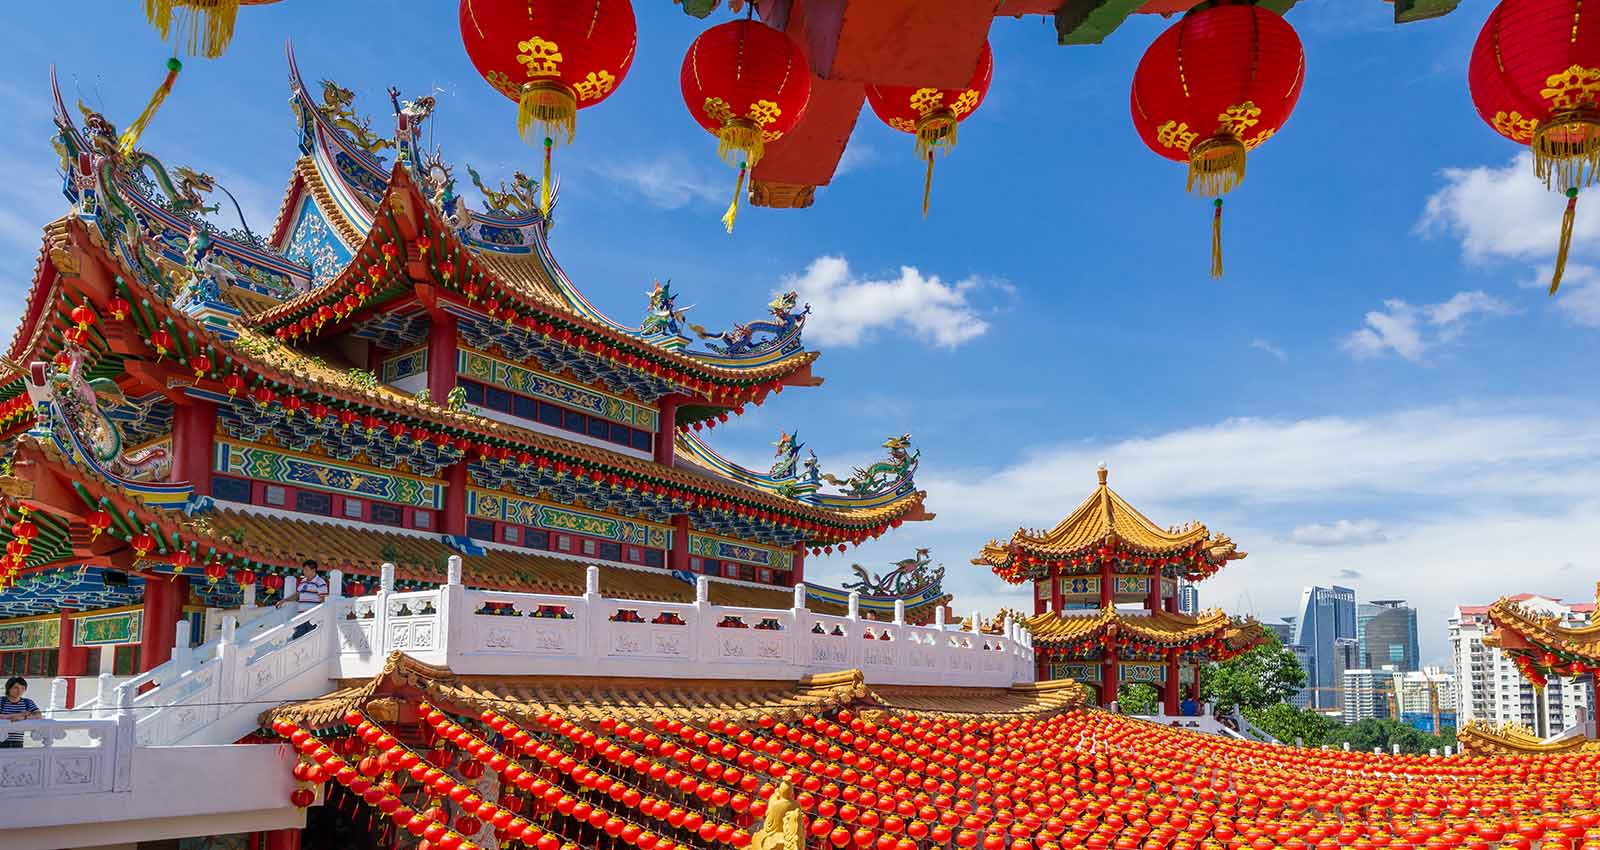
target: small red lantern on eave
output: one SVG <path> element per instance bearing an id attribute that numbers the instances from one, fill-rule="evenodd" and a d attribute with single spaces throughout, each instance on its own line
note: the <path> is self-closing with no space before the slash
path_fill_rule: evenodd
<path id="1" fill-rule="evenodd" d="M 1304 73 L 1304 52 L 1297 34 L 1281 15 L 1251 4 L 1205 5 L 1189 13 L 1156 38 L 1141 59 L 1132 81 L 1131 110 L 1136 130 L 1149 148 L 1163 157 L 1188 164 L 1188 189 L 1214 199 L 1211 276 L 1221 277 L 1221 197 L 1244 180 L 1246 153 L 1272 136 L 1287 121 L 1301 93 Z"/>
<path id="2" fill-rule="evenodd" d="M 747 173 L 763 158 L 765 144 L 779 139 L 797 124 L 809 103 L 812 77 L 803 50 L 790 36 L 757 20 L 743 19 L 714 26 L 697 37 L 685 54 L 680 73 L 680 85 L 687 109 L 699 124 L 719 139 L 718 156 L 731 165 L 737 163 L 740 170 L 733 199 L 722 220 L 731 234 Z"/>
<path id="3" fill-rule="evenodd" d="M 1473 101 L 1481 117 L 1502 136 L 1532 149 L 1536 177 L 1568 196 L 1549 293 L 1554 294 L 1559 288 L 1571 242 L 1579 187 L 1593 184 L 1600 169 L 1600 15 L 1592 8 L 1582 15 L 1582 0 L 1502 0 L 1488 17 L 1471 54 L 1468 75 Z"/>
<path id="4" fill-rule="evenodd" d="M 948 154 L 956 145 L 958 124 L 972 114 L 984 100 L 992 82 L 993 61 L 991 48 L 986 40 L 981 50 L 971 78 L 965 88 L 953 89 L 907 86 L 867 85 L 866 92 L 868 102 L 879 119 L 892 128 L 915 135 L 915 155 L 927 163 L 922 209 L 925 218 L 928 209 L 935 150 Z"/>
<path id="5" fill-rule="evenodd" d="M 540 211 L 549 214 L 551 149 L 563 136 L 569 144 L 575 136 L 576 110 L 596 105 L 606 99 L 626 77 L 635 53 L 637 30 L 630 0 L 461 0 L 459 11 L 460 29 L 464 47 L 476 69 L 490 85 L 518 104 L 517 130 L 527 142 L 542 135 L 545 153 Z"/>

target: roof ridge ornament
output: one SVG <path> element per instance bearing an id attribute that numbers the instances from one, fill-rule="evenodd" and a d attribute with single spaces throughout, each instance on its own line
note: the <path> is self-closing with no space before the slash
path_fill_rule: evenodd
<path id="1" fill-rule="evenodd" d="M 796 311 L 799 300 L 798 292 L 791 290 L 776 297 L 766 306 L 771 318 L 736 324 L 729 330 L 715 333 L 707 331 L 703 326 L 691 324 L 687 326 L 700 340 L 708 340 L 706 347 L 715 353 L 725 357 L 742 359 L 761 357 L 773 352 L 785 354 L 800 350 L 801 344 L 800 336 L 812 306 L 808 303 Z"/>
<path id="2" fill-rule="evenodd" d="M 1102 460 L 1098 463 L 1097 470 L 1098 484 L 1101 486 L 1107 486 L 1108 476 L 1108 467 L 1106 462 Z"/>

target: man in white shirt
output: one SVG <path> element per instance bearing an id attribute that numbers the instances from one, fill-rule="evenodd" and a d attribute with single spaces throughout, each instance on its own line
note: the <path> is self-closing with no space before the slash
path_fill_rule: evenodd
<path id="1" fill-rule="evenodd" d="M 296 603 L 298 612 L 304 612 L 323 602 L 329 592 L 328 579 L 318 571 L 318 562 L 313 559 L 307 559 L 303 563 L 296 587 Z M 296 639 L 316 628 L 314 623 L 307 622 L 298 625 L 291 639 Z"/>

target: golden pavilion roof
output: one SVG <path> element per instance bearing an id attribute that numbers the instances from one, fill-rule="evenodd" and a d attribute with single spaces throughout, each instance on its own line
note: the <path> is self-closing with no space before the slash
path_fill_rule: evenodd
<path id="1" fill-rule="evenodd" d="M 983 547 L 973 563 L 998 568 L 1015 569 L 1017 556 L 1038 560 L 1061 559 L 1089 553 L 1104 545 L 1115 545 L 1149 556 L 1166 557 L 1198 549 L 1209 563 L 1216 564 L 1246 557 L 1226 535 L 1214 535 L 1198 521 L 1179 527 L 1163 528 L 1136 509 L 1108 485 L 1108 470 L 1102 465 L 1098 471 L 1098 487 L 1074 510 L 1050 530 L 1018 529 L 1005 544 L 993 539 Z"/>
<path id="2" fill-rule="evenodd" d="M 1023 620 L 1022 624 L 1031 633 L 1035 647 L 1062 646 L 1100 640 L 1109 634 L 1120 644 L 1145 644 L 1165 648 L 1188 647 L 1210 639 L 1220 640 L 1228 650 L 1243 651 L 1263 639 L 1264 627 L 1252 620 L 1237 622 L 1220 610 L 1214 609 L 1199 615 L 1192 615 L 1162 611 L 1129 613 L 1108 608 L 1079 615 L 1045 612 Z"/>
<path id="3" fill-rule="evenodd" d="M 697 723 L 716 718 L 750 723 L 763 714 L 784 721 L 849 705 L 859 710 L 961 716 L 978 713 L 1002 716 L 1041 716 L 1083 706 L 1084 690 L 1074 681 L 1018 684 L 1010 688 L 974 688 L 868 685 L 859 669 L 809 675 L 797 681 L 733 679 L 665 679 L 561 676 L 457 676 L 446 668 L 427 665 L 397 651 L 388 658 L 383 671 L 369 680 L 352 683 L 323 696 L 269 709 L 260 717 L 263 728 L 283 719 L 310 728 L 341 725 L 345 713 L 356 706 L 378 717 L 387 711 L 385 700 L 398 697 L 403 701 L 421 698 L 474 716 L 487 709 L 524 723 L 545 712 L 578 721 L 596 721 L 608 717 L 634 722 L 668 718 Z"/>
<path id="4" fill-rule="evenodd" d="M 1538 611 L 1522 604 L 1528 596 L 1503 598 L 1490 605 L 1485 613 L 1496 629 L 1484 637 L 1485 644 L 1516 654 L 1525 654 L 1540 667 L 1569 667 L 1574 661 L 1592 670 L 1600 667 L 1600 583 L 1596 584 L 1596 604 L 1585 606 L 1572 606 L 1580 610 L 1586 606 L 1589 610 L 1589 623 L 1581 625 L 1570 624 L 1559 616 Z M 1556 665 L 1550 665 L 1543 658 L 1551 654 L 1560 660 Z"/>

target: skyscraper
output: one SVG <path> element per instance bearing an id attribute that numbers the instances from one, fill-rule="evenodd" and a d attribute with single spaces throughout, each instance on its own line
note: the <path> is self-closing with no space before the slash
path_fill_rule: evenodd
<path id="1" fill-rule="evenodd" d="M 1306 698 L 1296 702 L 1315 709 L 1340 709 L 1339 692 L 1343 686 L 1342 675 L 1352 652 L 1347 650 L 1336 655 L 1336 641 L 1353 641 L 1357 638 L 1355 592 L 1348 587 L 1309 587 L 1304 589 L 1293 639 L 1308 676 Z"/>
<path id="2" fill-rule="evenodd" d="M 1198 614 L 1200 610 L 1200 605 L 1197 586 L 1187 581 L 1182 581 L 1178 589 L 1178 608 L 1180 613 L 1192 615 Z"/>
<path id="3" fill-rule="evenodd" d="M 1375 669 L 1390 666 L 1402 672 L 1411 672 L 1420 669 L 1420 657 L 1417 623 L 1417 612 L 1402 600 L 1375 600 L 1357 605 L 1357 638 L 1360 648 L 1362 666 Z"/>

